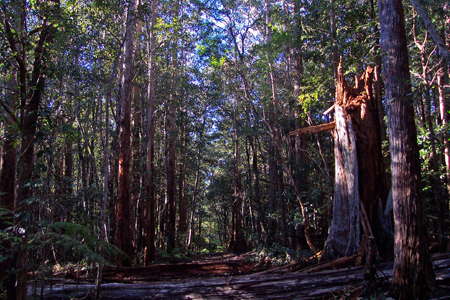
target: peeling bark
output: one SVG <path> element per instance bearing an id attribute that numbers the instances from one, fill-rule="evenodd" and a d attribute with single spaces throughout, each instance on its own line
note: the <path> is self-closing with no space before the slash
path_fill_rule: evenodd
<path id="1" fill-rule="evenodd" d="M 344 110 L 341 106 L 337 106 L 335 110 L 336 128 L 334 134 L 335 144 L 334 148 L 335 160 L 335 186 L 333 206 L 332 219 L 327 240 L 325 244 L 325 252 L 328 257 L 350 256 L 357 252 L 360 242 L 360 223 L 359 212 L 360 208 L 359 185 L 356 142 L 355 134 L 351 120 L 347 119 Z"/>

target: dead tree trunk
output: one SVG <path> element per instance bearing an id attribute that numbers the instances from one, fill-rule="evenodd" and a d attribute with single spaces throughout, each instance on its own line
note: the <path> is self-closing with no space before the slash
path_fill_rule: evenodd
<path id="1" fill-rule="evenodd" d="M 389 253 L 390 249 L 387 237 L 380 223 L 383 219 L 382 213 L 385 206 L 387 191 L 385 180 L 386 176 L 382 160 L 380 128 L 378 113 L 378 106 L 372 89 L 375 71 L 373 67 L 369 67 L 361 77 L 355 79 L 355 87 L 348 87 L 343 74 L 342 65 L 339 65 L 337 73 L 337 79 L 335 111 L 336 127 L 334 132 L 335 138 L 335 196 L 333 208 L 333 218 L 328 239 L 326 245 L 326 254 L 332 256 L 353 255 L 359 248 L 361 257 L 372 257 L 375 250 L 375 238 L 379 247 L 383 246 L 383 253 Z M 362 226 L 364 235 L 361 240 L 360 223 Z"/>
<path id="2" fill-rule="evenodd" d="M 359 250 L 361 258 L 373 258 L 377 248 L 374 242 L 378 242 L 378 248 L 382 248 L 385 253 L 389 253 L 388 234 L 384 233 L 382 226 L 387 193 L 385 181 L 386 176 L 382 159 L 380 129 L 377 103 L 372 89 L 375 71 L 374 67 L 368 67 L 362 76 L 355 78 L 355 87 L 350 87 L 345 80 L 341 63 L 337 69 L 335 113 L 335 122 L 299 129 L 289 133 L 293 135 L 299 135 L 324 131 L 334 129 L 335 177 L 335 186 L 333 208 L 333 215 L 325 248 L 325 258 L 331 258 L 354 255 Z"/>
<path id="3" fill-rule="evenodd" d="M 358 167 L 357 161 L 356 140 L 354 129 L 351 120 L 347 117 L 344 109 L 340 106 L 336 106 L 335 110 L 336 128 L 334 132 L 335 176 L 335 186 L 332 219 L 327 240 L 325 244 L 325 253 L 327 257 L 351 256 L 358 250 L 361 236 L 360 231 L 360 217 L 359 213 L 360 209 Z"/>

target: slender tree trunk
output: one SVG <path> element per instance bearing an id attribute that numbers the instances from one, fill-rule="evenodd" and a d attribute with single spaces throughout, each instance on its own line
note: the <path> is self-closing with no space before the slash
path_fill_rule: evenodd
<path id="1" fill-rule="evenodd" d="M 109 241 L 109 232 L 108 221 L 106 215 L 107 208 L 109 207 L 109 193 L 110 171 L 110 166 L 109 162 L 110 158 L 110 147 L 109 140 L 110 134 L 109 121 L 109 113 L 112 87 L 109 87 L 107 91 L 106 96 L 104 124 L 104 130 L 103 153 L 103 191 L 101 207 L 100 214 L 100 223 L 101 231 L 100 235 L 104 241 Z M 113 74 L 110 78 L 114 78 Z"/>
<path id="2" fill-rule="evenodd" d="M 187 136 L 185 132 L 186 128 L 184 124 L 185 120 L 182 120 L 181 124 L 181 130 L 180 135 L 181 141 L 179 169 L 178 182 L 178 201 L 179 207 L 178 236 L 178 241 L 181 247 L 184 248 L 186 239 L 187 227 L 187 223 L 188 209 L 187 200 L 185 196 L 185 153 L 187 145 Z"/>
<path id="3" fill-rule="evenodd" d="M 411 89 L 407 45 L 404 21 L 403 7 L 401 0 L 379 0 L 379 10 L 381 30 L 380 43 L 383 55 L 383 73 L 385 80 L 385 92 L 388 105 L 388 116 L 392 180 L 392 191 L 395 228 L 395 255 L 393 277 L 393 287 L 400 300 L 413 299 L 425 299 L 430 291 L 434 276 L 425 236 L 422 202 L 420 195 L 420 170 L 417 141 L 417 135 L 414 120 L 413 102 L 411 98 Z"/>
<path id="4" fill-rule="evenodd" d="M 287 242 L 287 232 L 286 204 L 280 197 L 282 192 L 283 180 L 283 175 L 282 168 L 279 167 L 283 165 L 283 162 L 281 156 L 281 151 L 282 141 L 280 127 L 277 120 L 280 109 L 276 92 L 275 74 L 274 73 L 271 58 L 267 54 L 268 66 L 269 66 L 268 79 L 271 90 L 271 102 L 269 102 L 267 123 L 269 128 L 270 136 L 271 136 L 268 156 L 269 168 L 269 178 L 270 182 L 269 195 L 269 207 L 272 212 L 281 214 L 281 228 L 279 228 L 279 218 L 270 218 L 269 223 L 269 238 L 268 243 L 278 242 L 279 233 L 281 230 L 281 243 L 285 245 Z M 272 39 L 272 33 L 270 28 L 271 18 L 271 0 L 265 0 L 265 38 L 267 43 Z"/>
<path id="5" fill-rule="evenodd" d="M 237 124 L 238 124 L 238 113 L 239 101 L 235 98 L 233 116 L 233 144 L 234 148 L 233 153 L 234 158 L 233 161 L 233 186 L 232 209 L 232 220 L 231 237 L 229 245 L 229 250 L 235 253 L 241 253 L 246 250 L 247 246 L 243 230 L 243 219 L 242 210 L 243 204 L 240 165 L 240 161 L 241 157 Z"/>
<path id="6" fill-rule="evenodd" d="M 253 179 L 254 183 L 253 188 L 254 188 L 253 195 L 256 206 L 257 213 L 256 214 L 256 230 L 259 242 L 263 241 L 262 237 L 264 226 L 264 214 L 262 205 L 261 201 L 260 180 L 260 174 L 258 158 L 258 154 L 256 148 L 254 144 L 254 138 L 249 138 L 249 140 L 252 156 L 252 160 L 251 162 Z"/>
<path id="7" fill-rule="evenodd" d="M 172 252 L 176 245 L 176 143 L 178 134 L 176 121 L 177 117 L 177 105 L 178 97 L 180 97 L 179 70 L 180 67 L 178 58 L 179 52 L 178 46 L 178 41 L 173 41 L 172 45 L 170 61 L 171 72 L 170 87 L 171 89 L 168 101 L 166 120 L 167 135 L 166 150 L 166 184 L 167 202 L 168 206 L 166 240 L 167 238 L 167 249 L 169 253 Z M 173 17 L 179 18 L 181 12 L 180 8 L 181 2 L 176 0 L 173 10 Z"/>
<path id="8" fill-rule="evenodd" d="M 315 245 L 313 235 L 313 230 L 307 210 L 304 201 L 301 196 L 301 186 L 306 186 L 306 180 L 305 175 L 301 171 L 304 160 L 301 153 L 302 137 L 297 136 L 291 141 L 286 138 L 286 142 L 288 149 L 288 153 L 291 159 L 290 160 L 289 166 L 287 166 L 290 182 L 293 187 L 296 198 L 304 224 L 300 227 L 305 231 L 303 233 L 306 239 L 307 244 L 311 251 L 316 252 L 317 248 Z M 301 0 L 295 0 L 294 3 L 294 43 L 292 48 L 292 52 L 294 61 L 293 92 L 296 104 L 301 94 L 301 80 L 303 75 L 302 34 L 301 9 Z M 305 120 L 300 120 L 300 128 L 305 124 Z M 298 113 L 294 114 L 293 119 L 299 119 Z M 305 182 L 301 182 L 303 178 Z"/>
<path id="9" fill-rule="evenodd" d="M 167 176 L 166 181 L 166 187 L 168 211 L 167 228 L 166 234 L 167 242 L 167 249 L 170 253 L 175 247 L 176 235 L 176 198 L 176 141 L 177 137 L 176 118 L 176 107 L 175 105 L 176 97 L 173 92 L 170 93 L 169 101 L 166 124 L 167 130 L 166 155 L 166 172 Z M 172 89 L 174 88 L 176 79 L 172 77 Z M 171 75 L 175 77 L 175 74 Z"/>
<path id="10" fill-rule="evenodd" d="M 166 237 L 167 237 L 167 249 L 170 253 L 175 247 L 176 235 L 175 237 L 176 229 L 175 225 L 176 223 L 176 198 L 175 200 L 176 192 L 176 141 L 177 137 L 176 118 L 176 108 L 175 103 L 176 99 L 174 94 L 172 92 L 169 98 L 166 126 L 167 126 L 166 163 L 166 171 L 167 175 L 166 182 L 166 187 L 168 206 L 168 213 Z M 172 78 L 173 84 L 176 79 Z"/>
<path id="11" fill-rule="evenodd" d="M 131 242 L 130 203 L 130 154 L 131 152 L 130 145 L 131 125 L 130 127 L 131 111 L 131 98 L 134 58 L 134 38 L 136 26 L 136 19 L 135 15 L 137 8 L 137 0 L 129 0 L 128 2 L 124 52 L 123 70 L 120 99 L 120 124 L 119 141 L 120 145 L 119 156 L 118 187 L 118 195 L 115 213 L 116 224 L 115 239 L 115 244 L 129 257 L 122 257 L 119 262 L 121 265 L 130 265 L 133 251 Z"/>
<path id="12" fill-rule="evenodd" d="M 135 83 L 132 88 L 132 109 L 131 150 L 131 181 L 130 198 L 131 224 L 133 228 L 133 248 L 139 251 L 141 241 L 140 226 L 141 226 L 140 222 L 141 218 L 139 217 L 140 213 L 140 199 L 139 199 L 141 187 L 141 155 L 140 151 L 141 137 L 141 109 L 140 89 Z M 139 28 L 136 32 L 140 32 Z"/>
<path id="13" fill-rule="evenodd" d="M 72 188 L 73 166 L 73 146 L 70 137 L 66 137 L 64 148 L 64 172 L 65 192 L 67 197 L 70 197 L 72 193 L 73 189 Z"/>

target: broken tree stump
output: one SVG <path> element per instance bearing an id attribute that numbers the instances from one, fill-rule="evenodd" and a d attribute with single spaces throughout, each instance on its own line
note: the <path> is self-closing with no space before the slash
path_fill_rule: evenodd
<path id="1" fill-rule="evenodd" d="M 385 219 L 392 216 L 384 214 L 388 192 L 385 171 L 381 149 L 381 131 L 379 119 L 379 107 L 372 88 L 378 84 L 375 77 L 376 68 L 368 66 L 361 76 L 355 78 L 353 87 L 349 85 L 345 79 L 341 60 L 337 70 L 335 103 L 323 113 L 328 114 L 334 110 L 334 122 L 298 129 L 289 133 L 291 135 L 298 135 L 311 134 L 331 130 L 334 140 L 335 170 L 335 182 L 332 219 L 327 240 L 325 244 L 324 259 L 331 259 L 353 255 L 358 252 L 362 260 L 372 260 L 376 253 L 382 253 L 389 257 L 392 252 L 392 228 L 384 228 L 385 224 L 393 224 Z"/>

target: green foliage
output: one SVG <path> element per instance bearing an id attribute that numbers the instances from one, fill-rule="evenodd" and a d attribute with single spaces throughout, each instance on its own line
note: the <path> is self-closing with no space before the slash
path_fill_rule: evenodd
<path id="1" fill-rule="evenodd" d="M 62 250 L 66 257 L 70 257 L 70 259 L 76 261 L 85 260 L 89 263 L 99 263 L 103 265 L 111 265 L 114 258 L 120 255 L 126 255 L 116 247 L 96 237 L 87 226 L 74 223 L 64 222 L 58 222 L 47 225 L 42 235 L 38 235 L 29 242 L 33 244 L 36 242 L 44 242 L 44 245 L 54 246 Z"/>
<path id="2" fill-rule="evenodd" d="M 260 261 L 263 260 L 266 262 L 270 261 L 274 265 L 281 265 L 291 263 L 296 259 L 297 259 L 297 255 L 294 250 L 284 246 L 275 243 L 270 247 L 257 250 L 257 257 L 256 259 Z"/>

